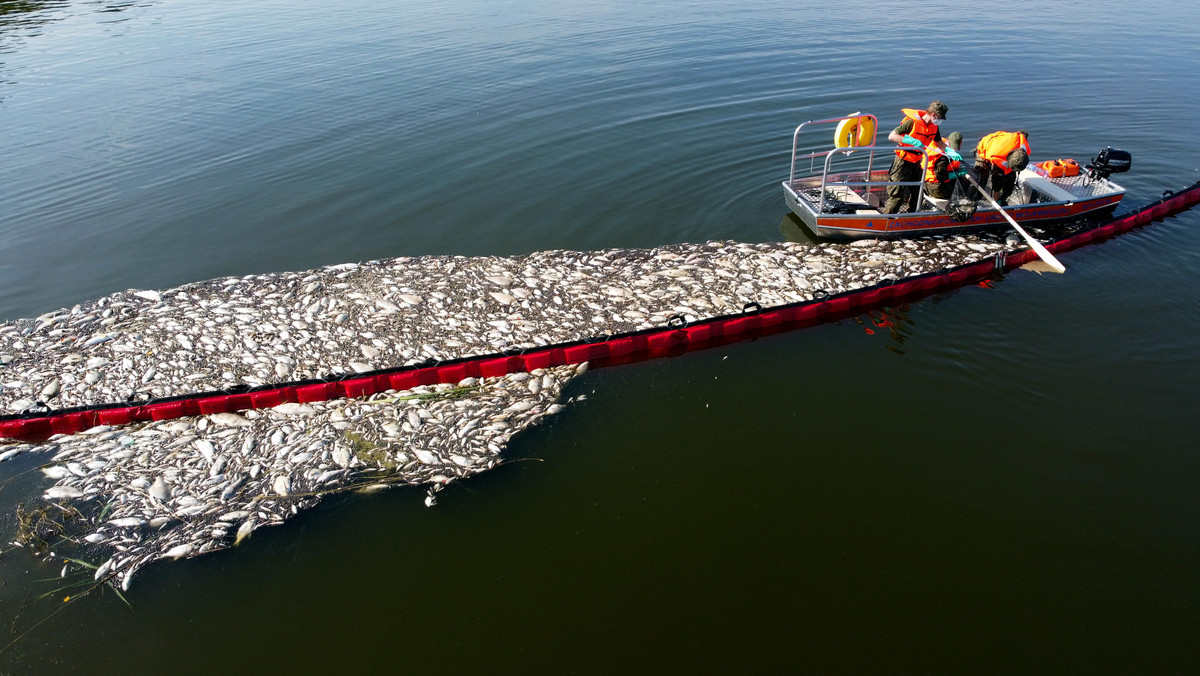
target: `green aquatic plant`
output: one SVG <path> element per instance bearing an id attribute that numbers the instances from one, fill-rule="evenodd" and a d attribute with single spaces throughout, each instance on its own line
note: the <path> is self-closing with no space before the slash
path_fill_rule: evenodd
<path id="1" fill-rule="evenodd" d="M 17 504 L 16 513 L 17 527 L 15 541 L 37 555 L 44 553 L 53 545 L 65 541 L 75 542 L 75 536 L 91 525 L 90 521 L 75 507 L 54 502 L 46 502 L 27 508 L 24 503 Z"/>
<path id="2" fill-rule="evenodd" d="M 413 394 L 377 399 L 363 402 L 367 404 L 376 405 L 415 400 L 452 400 L 467 396 L 481 390 L 481 386 L 463 386 L 435 392 Z"/>
<path id="3" fill-rule="evenodd" d="M 51 619 L 67 607 L 98 590 L 106 587 L 112 590 L 122 602 L 132 610 L 132 605 L 117 586 L 112 581 L 112 573 L 97 580 L 92 572 L 99 569 L 97 565 L 84 560 L 67 557 L 58 557 L 67 562 L 81 566 L 81 570 L 56 577 L 42 579 L 37 582 L 56 582 L 64 580 L 69 581 L 33 598 L 32 601 L 39 601 L 68 592 L 52 611 L 19 634 L 7 644 L 0 648 L 1 655 L 43 624 Z M 20 616 L 19 613 L 14 619 L 14 627 Z M 74 590 L 82 590 L 75 593 L 69 593 Z"/>
<path id="4" fill-rule="evenodd" d="M 379 467 L 388 471 L 396 470 L 398 464 L 393 458 L 391 446 L 374 443 L 358 433 L 347 431 L 344 436 L 350 443 L 350 452 L 357 458 L 366 465 Z"/>

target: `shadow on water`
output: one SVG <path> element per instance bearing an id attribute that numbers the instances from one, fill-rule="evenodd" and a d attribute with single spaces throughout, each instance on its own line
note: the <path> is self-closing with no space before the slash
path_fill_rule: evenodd
<path id="1" fill-rule="evenodd" d="M 827 238 L 821 238 L 811 231 L 795 214 L 789 212 L 784 215 L 780 225 L 780 232 L 786 241 L 805 244 L 814 244 L 819 245 L 833 242 Z"/>

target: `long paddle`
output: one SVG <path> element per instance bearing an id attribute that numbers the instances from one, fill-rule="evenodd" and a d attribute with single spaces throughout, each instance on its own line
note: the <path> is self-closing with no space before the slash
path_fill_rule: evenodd
<path id="1" fill-rule="evenodd" d="M 1004 210 L 988 192 L 984 190 L 970 173 L 966 173 L 966 177 L 979 191 L 987 200 L 1009 223 L 1026 241 L 1039 257 L 1056 272 L 1065 273 L 1066 268 L 1055 257 L 1030 235 L 1008 214 Z"/>

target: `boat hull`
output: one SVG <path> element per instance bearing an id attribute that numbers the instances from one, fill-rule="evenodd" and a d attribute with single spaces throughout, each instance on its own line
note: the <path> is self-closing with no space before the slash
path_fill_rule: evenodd
<path id="1" fill-rule="evenodd" d="M 789 208 L 816 236 L 833 239 L 879 238 L 897 238 L 978 230 L 1010 228 L 1002 214 L 993 209 L 979 209 L 969 220 L 959 222 L 946 213 L 933 211 L 910 214 L 882 214 L 873 209 L 864 209 L 867 213 L 817 213 L 809 203 L 799 197 L 785 184 L 785 200 Z M 1007 207 L 1003 210 L 1015 220 L 1023 224 L 1046 225 L 1111 214 L 1124 196 L 1122 191 L 1073 202 L 1028 204 Z"/>

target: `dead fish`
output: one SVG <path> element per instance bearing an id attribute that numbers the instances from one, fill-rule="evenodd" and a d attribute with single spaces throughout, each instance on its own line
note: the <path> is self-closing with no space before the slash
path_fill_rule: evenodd
<path id="1" fill-rule="evenodd" d="M 166 558 L 177 559 L 185 557 L 191 554 L 194 549 L 193 544 L 188 543 L 177 545 L 162 553 L 162 558 Z"/>
<path id="2" fill-rule="evenodd" d="M 246 480 L 246 476 L 242 476 L 229 483 L 222 491 L 220 500 L 227 501 L 236 494 L 238 490 Z"/>
<path id="3" fill-rule="evenodd" d="M 234 546 L 239 545 L 243 540 L 249 536 L 254 528 L 254 519 L 248 519 L 247 521 L 243 522 L 236 532 Z"/>
<path id="4" fill-rule="evenodd" d="M 212 442 L 205 439 L 195 441 L 195 447 L 209 463 L 212 463 L 215 452 L 215 447 Z"/>
<path id="5" fill-rule="evenodd" d="M 223 412 L 210 415 L 209 418 L 215 425 L 230 427 L 247 427 L 253 424 L 250 420 L 238 414 L 227 412 Z"/>
<path id="6" fill-rule="evenodd" d="M 82 497 L 85 492 L 72 486 L 55 486 L 45 490 L 44 497 L 51 500 L 64 499 L 72 499 Z"/>
<path id="7" fill-rule="evenodd" d="M 59 465 L 53 465 L 55 466 L 46 467 L 41 470 L 46 477 L 56 480 L 66 477 L 72 473 L 65 466 Z"/>
<path id="8" fill-rule="evenodd" d="M 151 496 L 160 501 L 166 501 L 170 499 L 172 493 L 171 489 L 161 476 L 155 478 L 154 482 L 150 485 L 148 491 Z"/>

